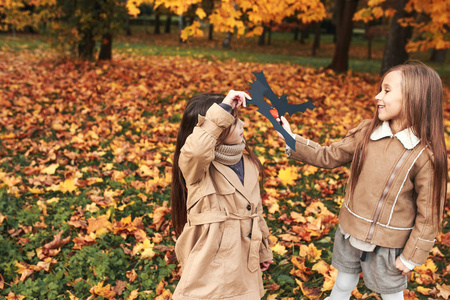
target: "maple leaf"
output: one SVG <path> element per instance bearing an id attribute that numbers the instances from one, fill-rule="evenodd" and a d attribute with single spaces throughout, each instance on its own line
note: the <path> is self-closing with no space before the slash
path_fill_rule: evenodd
<path id="1" fill-rule="evenodd" d="M 129 280 L 130 283 L 134 282 L 137 278 L 138 276 L 135 270 L 134 269 L 130 271 L 128 271 L 126 272 L 126 276 Z"/>
<path id="2" fill-rule="evenodd" d="M 59 164 L 55 163 L 56 164 L 51 164 L 51 165 L 41 170 L 41 174 L 42 173 L 50 175 L 53 175 L 56 171 L 56 170 L 59 166 Z"/>
<path id="3" fill-rule="evenodd" d="M 109 210 L 108 213 L 104 215 L 99 216 L 96 218 L 91 217 L 87 220 L 88 222 L 87 234 L 95 233 L 95 236 L 100 236 L 108 232 L 111 227 L 111 224 L 108 219 L 109 219 L 110 215 Z"/>
<path id="4" fill-rule="evenodd" d="M 17 273 L 21 274 L 21 276 L 20 281 L 24 282 L 26 279 L 34 273 L 34 270 L 27 264 L 23 262 L 19 263 L 20 262 L 16 262 L 15 266 L 18 268 Z"/>
<path id="5" fill-rule="evenodd" d="M 305 257 L 313 262 L 319 260 L 321 256 L 322 252 L 322 250 L 318 250 L 313 243 L 311 243 L 307 246 L 303 244 L 301 245 L 300 246 L 300 250 L 299 254 L 301 257 Z"/>
<path id="6" fill-rule="evenodd" d="M 6 299 L 9 300 L 21 300 L 25 298 L 25 296 L 19 295 L 21 294 L 16 295 L 12 292 L 9 292 L 7 297 L 6 295 Z"/>
<path id="7" fill-rule="evenodd" d="M 444 299 L 449 299 L 450 297 L 450 285 L 445 284 L 439 285 L 441 284 L 436 284 L 436 287 L 439 292 L 438 292 L 437 296 L 442 297 Z"/>
<path id="8" fill-rule="evenodd" d="M 90 293 L 96 296 L 105 297 L 103 298 L 110 299 L 115 299 L 116 294 L 111 288 L 110 284 L 108 284 L 105 286 L 103 286 L 104 282 L 103 281 L 95 285 L 90 289 Z"/>
<path id="9" fill-rule="evenodd" d="M 287 167 L 283 169 L 280 169 L 279 173 L 278 174 L 278 178 L 280 178 L 281 182 L 284 186 L 293 185 L 295 185 L 295 181 L 298 177 L 298 171 L 295 167 L 291 166 L 293 167 Z"/>
<path id="10" fill-rule="evenodd" d="M 282 256 L 286 254 L 288 250 L 286 250 L 285 246 L 282 245 L 278 243 L 274 244 L 276 245 L 272 245 L 269 247 L 273 250 L 272 251 Z"/>
<path id="11" fill-rule="evenodd" d="M 304 285 L 304 283 L 297 279 L 295 279 L 295 280 L 300 287 L 303 294 L 305 296 L 309 299 L 314 300 L 318 300 L 322 294 L 321 288 L 319 287 L 308 287 Z"/>
<path id="12" fill-rule="evenodd" d="M 136 290 L 131 291 L 127 298 L 124 299 L 126 300 L 133 300 L 137 298 L 138 296 L 138 289 L 134 289 Z"/>
<path id="13" fill-rule="evenodd" d="M 113 287 L 113 290 L 116 294 L 120 296 L 123 292 L 125 289 L 127 285 L 127 282 L 116 279 L 115 283 L 117 284 Z"/>

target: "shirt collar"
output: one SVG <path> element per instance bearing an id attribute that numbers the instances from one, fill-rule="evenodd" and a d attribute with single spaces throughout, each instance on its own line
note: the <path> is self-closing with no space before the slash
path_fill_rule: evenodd
<path id="1" fill-rule="evenodd" d="M 407 128 L 399 132 L 394 135 L 392 132 L 388 121 L 384 121 L 381 126 L 375 129 L 373 133 L 371 134 L 370 139 L 375 141 L 387 137 L 391 137 L 389 138 L 395 137 L 399 140 L 406 149 L 411 150 L 420 143 L 420 139 L 414 134 L 411 128 Z"/>

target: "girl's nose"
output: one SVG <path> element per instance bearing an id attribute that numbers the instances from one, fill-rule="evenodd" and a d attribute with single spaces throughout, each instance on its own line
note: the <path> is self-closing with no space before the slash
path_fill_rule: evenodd
<path id="1" fill-rule="evenodd" d="M 375 100 L 379 100 L 382 99 L 382 95 L 381 97 L 382 91 L 381 91 L 375 96 Z"/>

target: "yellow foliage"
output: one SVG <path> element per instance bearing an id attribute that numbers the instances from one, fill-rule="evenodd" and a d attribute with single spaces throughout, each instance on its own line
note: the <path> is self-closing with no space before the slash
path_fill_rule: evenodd
<path id="1" fill-rule="evenodd" d="M 282 184 L 286 186 L 295 184 L 295 181 L 298 177 L 298 171 L 296 167 L 294 166 L 290 166 L 279 170 L 278 177 L 281 181 Z"/>

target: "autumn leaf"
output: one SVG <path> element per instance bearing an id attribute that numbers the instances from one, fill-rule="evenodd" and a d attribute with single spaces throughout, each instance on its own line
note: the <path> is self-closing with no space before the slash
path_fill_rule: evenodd
<path id="1" fill-rule="evenodd" d="M 441 284 L 436 284 L 436 287 L 438 291 L 439 291 L 437 295 L 438 297 L 442 297 L 444 299 L 449 299 L 450 297 L 450 285 L 445 284 L 439 285 Z"/>
<path id="2" fill-rule="evenodd" d="M 298 177 L 298 170 L 294 167 L 287 167 L 285 168 L 280 170 L 278 174 L 278 178 L 280 178 L 281 182 L 284 186 L 293 185 L 295 184 L 295 181 Z"/>
<path id="3" fill-rule="evenodd" d="M 21 294 L 16 295 L 12 292 L 9 292 L 7 297 L 5 298 L 8 300 L 21 300 L 25 298 L 25 296 L 19 295 Z"/>
<path id="4" fill-rule="evenodd" d="M 62 246 L 68 243 L 71 239 L 71 237 L 69 236 L 63 239 L 62 238 L 63 231 L 61 230 L 58 234 L 54 235 L 54 240 L 44 245 L 43 248 L 47 250 L 60 248 Z"/>
<path id="5" fill-rule="evenodd" d="M 94 296 L 98 296 L 103 297 L 107 299 L 115 299 L 116 294 L 111 288 L 110 284 L 108 284 L 105 286 L 103 286 L 104 282 L 101 282 L 95 285 L 90 289 L 90 293 L 94 295 Z"/>
<path id="6" fill-rule="evenodd" d="M 56 170 L 59 166 L 59 164 L 55 163 L 56 164 L 51 164 L 51 165 L 41 170 L 41 174 L 42 173 L 50 175 L 53 175 L 56 171 Z"/>
<path id="7" fill-rule="evenodd" d="M 286 248 L 284 248 L 286 247 L 278 243 L 274 245 L 272 245 L 270 246 L 273 252 L 278 254 L 282 256 L 284 256 L 287 252 Z"/>
<path id="8" fill-rule="evenodd" d="M 109 216 L 110 218 L 109 212 L 108 214 L 102 215 L 95 218 L 92 217 L 87 220 L 88 222 L 87 233 L 89 234 L 94 233 L 97 237 L 101 236 L 109 231 L 111 227 L 111 223 L 109 221 Z"/>
<path id="9" fill-rule="evenodd" d="M 131 292 L 125 300 L 133 300 L 137 298 L 138 296 L 138 289 L 136 289 L 132 291 Z"/>

